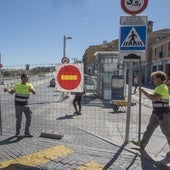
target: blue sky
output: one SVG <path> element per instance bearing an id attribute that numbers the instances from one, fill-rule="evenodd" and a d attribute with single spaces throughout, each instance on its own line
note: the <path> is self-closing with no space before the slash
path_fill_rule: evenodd
<path id="1" fill-rule="evenodd" d="M 14 65 L 37 64 L 60 63 L 63 53 L 63 35 L 70 36 L 74 39 L 66 40 L 66 55 L 72 62 L 72 58 L 76 58 L 81 59 L 86 50 L 89 46 L 101 44 L 105 40 L 109 42 L 119 37 L 119 22 L 121 16 L 128 15 L 121 9 L 120 0 L 0 0 L 0 43 L 1 63 L 5 66 Z M 170 5 L 170 0 L 149 0 L 147 8 L 141 13 L 138 15 L 147 15 L 149 20 L 154 21 L 154 31 L 159 29 L 170 28 L 170 18 L 168 14 Z"/>

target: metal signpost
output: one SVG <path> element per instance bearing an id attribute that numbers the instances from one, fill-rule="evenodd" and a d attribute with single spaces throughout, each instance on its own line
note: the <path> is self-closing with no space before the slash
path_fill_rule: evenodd
<path id="1" fill-rule="evenodd" d="M 148 4 L 148 0 L 121 0 L 121 6 L 124 12 L 125 12 L 131 15 L 129 16 L 124 16 L 120 17 L 120 26 L 121 24 L 120 31 L 119 47 L 120 53 L 120 58 L 128 63 L 129 75 L 128 74 L 129 79 L 128 86 L 129 84 L 128 92 L 129 90 L 128 97 L 128 105 L 127 112 L 126 127 L 125 142 L 127 143 L 129 139 L 130 120 L 131 104 L 132 83 L 133 73 L 133 62 L 139 62 L 141 68 L 141 61 L 143 57 L 144 59 L 146 47 L 147 33 L 147 16 L 136 16 L 136 14 L 138 14 L 145 10 Z M 141 125 L 141 106 L 139 106 L 139 120 L 138 141 L 140 141 Z M 139 96 L 139 102 L 141 101 L 140 97 L 142 96 Z"/>

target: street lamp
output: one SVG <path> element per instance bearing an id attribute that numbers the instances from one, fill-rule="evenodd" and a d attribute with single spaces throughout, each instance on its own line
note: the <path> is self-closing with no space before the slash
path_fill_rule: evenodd
<path id="1" fill-rule="evenodd" d="M 64 36 L 63 41 L 63 57 L 66 57 L 66 40 L 68 39 L 72 39 L 72 37 L 68 37 Z"/>
<path id="2" fill-rule="evenodd" d="M 68 37 L 64 36 L 63 39 L 63 58 L 61 59 L 65 59 L 66 55 L 66 40 L 68 39 L 72 39 L 72 37 Z M 66 96 L 68 99 L 68 91 L 65 97 L 64 95 L 64 92 L 62 92 L 62 101 Z M 62 63 L 64 63 L 63 60 Z M 66 59 L 68 60 L 70 59 Z M 67 61 L 67 62 L 68 62 L 69 61 Z"/>

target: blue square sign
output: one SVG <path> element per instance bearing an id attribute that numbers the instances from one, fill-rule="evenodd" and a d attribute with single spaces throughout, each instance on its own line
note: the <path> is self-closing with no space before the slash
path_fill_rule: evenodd
<path id="1" fill-rule="evenodd" d="M 146 26 L 123 26 L 121 27 L 120 28 L 120 40 L 119 45 L 120 51 L 132 51 L 130 50 L 139 51 L 144 51 L 146 48 L 146 38 L 147 30 Z"/>

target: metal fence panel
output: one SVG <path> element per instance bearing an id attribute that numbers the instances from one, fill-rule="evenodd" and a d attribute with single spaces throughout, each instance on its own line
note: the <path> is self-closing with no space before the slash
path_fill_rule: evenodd
<path id="1" fill-rule="evenodd" d="M 6 133 L 9 134 L 15 134 L 15 117 L 14 96 L 3 92 L 3 88 L 6 87 L 10 89 L 16 82 L 20 82 L 20 77 L 19 75 L 23 72 L 27 71 L 29 75 L 29 80 L 33 85 L 36 90 L 36 95 L 30 95 L 29 106 L 33 112 L 32 117 L 31 128 L 31 132 L 35 135 L 39 136 L 43 132 L 47 132 L 57 134 L 64 134 L 64 138 L 69 138 L 70 134 L 78 135 L 82 135 L 83 131 L 85 131 L 113 142 L 122 143 L 124 142 L 126 129 L 126 116 L 127 106 L 120 106 L 120 110 L 114 112 L 113 105 L 109 100 L 105 100 L 100 98 L 96 95 L 90 95 L 85 94 L 82 101 L 82 114 L 77 116 L 73 115 L 74 111 L 72 102 L 74 97 L 74 95 L 70 93 L 64 93 L 64 99 L 62 94 L 59 90 L 58 92 L 56 87 L 50 87 L 50 81 L 55 75 L 55 64 L 48 64 L 46 65 L 29 65 L 29 70 L 25 70 L 25 66 L 13 66 L 3 67 L 2 74 L 3 81 L 3 85 L 0 85 L 0 93 L 1 97 L 0 101 L 1 107 L 1 116 L 2 134 Z M 132 107 L 131 112 L 130 137 L 132 139 L 137 138 L 138 128 L 138 114 L 137 116 L 138 109 L 138 105 Z M 22 127 L 21 131 L 23 134 L 25 123 L 25 118 L 23 114 Z M 65 97 L 68 95 L 70 97 Z M 102 82 L 98 83 L 101 84 Z"/>

